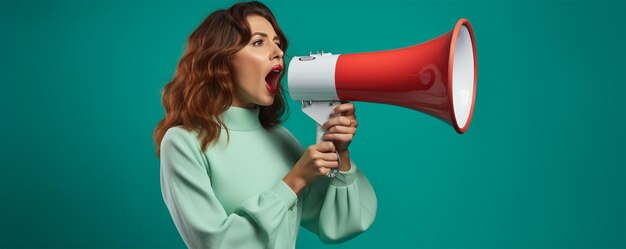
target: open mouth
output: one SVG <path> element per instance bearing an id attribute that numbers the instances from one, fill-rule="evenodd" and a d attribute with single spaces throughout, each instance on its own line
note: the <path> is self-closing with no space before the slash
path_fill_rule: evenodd
<path id="1" fill-rule="evenodd" d="M 276 93 L 278 85 L 278 80 L 283 68 L 280 64 L 278 64 L 272 67 L 272 68 L 265 78 L 266 86 L 271 93 L 274 94 Z"/>

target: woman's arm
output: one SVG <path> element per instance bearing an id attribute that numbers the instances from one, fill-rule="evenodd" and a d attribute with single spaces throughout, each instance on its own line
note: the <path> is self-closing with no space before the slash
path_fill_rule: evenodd
<path id="1" fill-rule="evenodd" d="M 302 225 L 309 230 L 319 235 L 320 240 L 327 243 L 340 243 L 348 240 L 367 230 L 371 225 L 376 217 L 377 207 L 377 201 L 375 193 L 368 179 L 352 161 L 349 171 L 339 171 L 337 175 L 333 178 L 318 182 L 310 186 L 304 193 L 303 200 Z"/>
<path id="2" fill-rule="evenodd" d="M 295 208 L 297 197 L 293 191 L 282 181 L 277 182 L 273 188 L 249 199 L 231 214 L 227 214 L 217 199 L 211 186 L 211 182 L 206 169 L 206 160 L 204 160 L 197 140 L 184 129 L 175 128 L 168 130 L 161 144 L 161 187 L 164 200 L 178 230 L 186 244 L 190 248 L 292 248 L 295 241 L 293 234 L 297 212 Z"/>
<path id="3" fill-rule="evenodd" d="M 317 234 L 322 241 L 328 243 L 340 243 L 354 237 L 368 229 L 375 219 L 377 208 L 377 202 L 375 193 L 368 179 L 350 158 L 350 153 L 346 150 L 340 154 L 342 162 L 342 166 L 336 177 L 332 178 L 325 177 L 309 186 L 302 193 L 303 207 L 301 224 L 309 230 Z M 289 143 L 295 154 L 295 158 L 302 156 L 305 150 L 299 141 L 285 128 L 279 127 Z"/>

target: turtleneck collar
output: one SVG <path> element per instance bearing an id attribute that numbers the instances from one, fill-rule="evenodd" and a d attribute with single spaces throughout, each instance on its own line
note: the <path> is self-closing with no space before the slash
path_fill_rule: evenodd
<path id="1" fill-rule="evenodd" d="M 226 126 L 229 130 L 238 131 L 253 131 L 262 128 L 259 118 L 259 114 L 260 108 L 258 105 L 253 108 L 246 108 L 233 106 L 231 105 L 222 115 L 222 119 Z"/>

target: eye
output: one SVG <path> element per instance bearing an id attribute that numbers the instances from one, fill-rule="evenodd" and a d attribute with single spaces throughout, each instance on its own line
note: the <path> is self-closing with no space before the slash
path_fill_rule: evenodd
<path id="1" fill-rule="evenodd" d="M 259 46 L 263 45 L 263 40 L 259 39 L 260 40 L 255 40 L 253 43 L 254 46 Z"/>

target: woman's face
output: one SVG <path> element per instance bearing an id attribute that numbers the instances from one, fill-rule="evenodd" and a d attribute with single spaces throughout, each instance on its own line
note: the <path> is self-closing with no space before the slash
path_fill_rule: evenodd
<path id="1" fill-rule="evenodd" d="M 268 106 L 272 104 L 279 84 L 278 79 L 283 70 L 283 58 L 284 52 L 279 48 L 280 40 L 276 34 L 270 22 L 258 15 L 253 15 L 246 17 L 252 33 L 252 38 L 244 48 L 234 54 L 232 63 L 234 67 L 234 81 L 233 106 L 252 108 L 257 105 Z"/>

